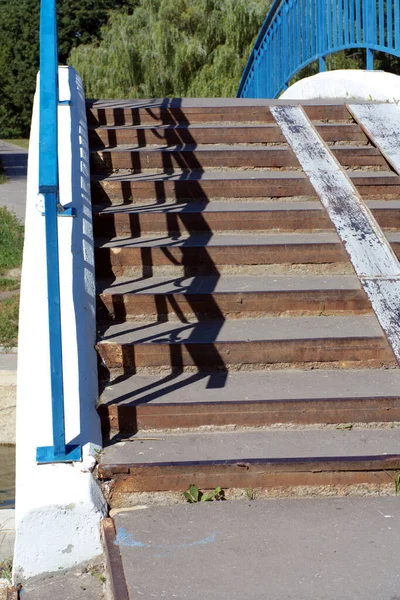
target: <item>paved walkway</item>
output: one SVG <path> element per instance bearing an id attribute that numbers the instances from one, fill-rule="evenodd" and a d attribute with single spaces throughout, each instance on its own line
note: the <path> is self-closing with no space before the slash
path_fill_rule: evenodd
<path id="1" fill-rule="evenodd" d="M 145 507 L 141 510 L 125 510 L 114 515 L 115 526 L 130 598 L 185 599 L 195 598 L 245 600 L 400 600 L 400 575 L 398 567 L 398 556 L 400 521 L 400 499 L 395 497 L 349 497 L 345 498 L 237 501 L 214 502 L 194 505 L 185 504 L 172 506 Z"/>
<path id="2" fill-rule="evenodd" d="M 0 159 L 3 165 L 8 180 L 4 184 L 0 184 L 0 206 L 6 206 L 9 210 L 14 211 L 21 221 L 25 220 L 26 191 L 27 183 L 27 162 L 28 154 L 27 150 L 6 142 L 0 140 Z"/>

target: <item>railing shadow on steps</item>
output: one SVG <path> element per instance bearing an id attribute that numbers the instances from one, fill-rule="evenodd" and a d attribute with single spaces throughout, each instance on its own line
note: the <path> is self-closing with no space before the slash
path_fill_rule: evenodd
<path id="1" fill-rule="evenodd" d="M 320 71 L 325 71 L 325 58 L 330 54 L 349 49 L 366 49 L 366 68 L 371 71 L 374 67 L 374 50 L 400 57 L 400 6 L 398 0 L 275 0 L 262 26 L 242 76 L 237 95 L 242 98 L 277 98 L 288 86 L 292 78 L 306 66 L 318 59 Z"/>
<path id="2" fill-rule="evenodd" d="M 143 341 L 169 343 L 169 348 L 171 372 L 167 373 L 157 381 L 135 389 L 99 407 L 105 439 L 110 436 L 109 423 L 106 412 L 109 407 L 124 401 L 124 406 L 134 407 L 148 403 L 166 394 L 187 388 L 195 381 L 207 379 L 206 387 L 218 389 L 225 386 L 229 368 L 214 342 L 226 318 L 212 295 L 220 276 L 220 271 L 207 249 L 207 244 L 213 233 L 201 211 L 197 213 L 196 227 L 193 231 L 191 215 L 180 212 L 166 214 L 166 235 L 174 239 L 162 246 L 162 252 L 172 266 L 183 268 L 183 276 L 171 277 L 170 282 L 177 284 L 174 290 L 184 294 L 189 310 L 197 319 L 193 325 L 175 300 L 173 294 L 156 296 L 156 311 L 154 323 L 145 325 L 148 334 Z M 193 176 L 192 171 L 203 172 L 204 168 L 198 159 L 189 166 L 178 150 L 173 163 L 172 156 L 163 157 L 162 165 L 164 176 L 161 181 L 154 182 L 155 204 L 145 205 L 146 210 L 163 206 L 171 198 L 164 186 L 170 177 L 174 167 L 186 169 L 174 191 L 174 202 L 181 203 L 196 202 L 203 210 L 210 200 L 200 182 L 192 183 L 190 197 L 184 183 Z M 191 341 L 203 327 L 205 318 L 199 312 L 199 305 L 192 297 L 191 291 L 197 288 L 196 278 L 205 274 L 213 280 L 207 294 L 207 313 L 212 315 L 211 333 L 207 349 L 207 355 L 192 346 Z M 123 381 L 140 372 L 136 364 L 134 347 L 122 346 L 122 363 L 123 373 L 112 381 L 113 385 Z M 141 280 L 145 288 L 154 291 L 151 281 L 154 271 L 152 248 L 141 248 L 143 274 L 136 279 L 124 279 L 124 283 Z M 151 333 L 152 326 L 169 320 L 172 313 L 176 321 L 176 331 L 165 338 Z M 107 275 L 107 285 L 116 283 L 109 254 L 106 262 L 102 256 L 97 262 L 100 277 Z M 113 314 L 117 322 L 124 322 L 127 316 L 125 304 L 117 293 L 113 297 Z M 187 144 L 194 147 L 196 143 L 187 131 L 182 141 L 178 133 L 171 134 L 166 141 L 183 147 Z M 131 187 L 122 185 L 123 204 L 127 203 L 127 212 L 130 216 L 133 207 Z M 130 234 L 139 246 L 141 233 L 139 219 L 130 219 Z M 200 231 L 204 242 L 204 247 L 196 247 L 196 269 L 193 265 L 191 241 Z M 109 384 L 111 375 L 104 363 L 100 367 L 100 384 L 103 389 Z M 182 380 L 179 376 L 185 372 L 185 351 L 197 372 L 191 372 Z M 180 344 L 180 331 L 194 327 L 185 344 Z M 128 437 L 139 431 L 138 423 L 134 424 L 131 416 Z M 168 250 L 179 244 L 181 255 L 179 260 Z M 125 436 L 123 431 L 118 436 L 107 441 L 110 445 Z M 110 240 L 118 233 L 112 227 L 107 233 Z M 178 122 L 187 122 L 184 113 L 180 110 Z M 190 235 L 183 242 L 179 240 L 183 231 Z M 100 315 L 106 312 L 100 303 L 98 310 Z M 204 368 L 211 363 L 212 369 Z"/>

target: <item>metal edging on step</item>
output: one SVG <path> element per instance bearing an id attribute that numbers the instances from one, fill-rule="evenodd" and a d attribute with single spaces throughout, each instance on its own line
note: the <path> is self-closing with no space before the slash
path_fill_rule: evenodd
<path id="1" fill-rule="evenodd" d="M 130 600 L 125 577 L 122 560 L 119 547 L 116 543 L 116 534 L 113 518 L 104 518 L 102 522 L 101 528 L 106 566 L 106 579 L 109 583 L 109 591 L 111 595 L 111 600 Z"/>

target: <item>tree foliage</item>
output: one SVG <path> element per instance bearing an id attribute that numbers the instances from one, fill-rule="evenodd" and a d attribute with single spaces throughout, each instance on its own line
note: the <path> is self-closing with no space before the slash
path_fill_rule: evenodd
<path id="1" fill-rule="evenodd" d="M 253 43 L 272 0 L 140 0 L 129 16 L 114 11 L 108 23 L 101 29 L 101 42 L 80 46 L 71 52 L 69 63 L 76 68 L 83 78 L 87 95 L 91 97 L 116 97 L 123 98 L 183 96 L 230 96 L 234 95 Z"/>
<path id="2" fill-rule="evenodd" d="M 0 0 L 0 137 L 13 137 L 28 136 L 32 109 L 32 104 L 36 81 L 36 75 L 39 68 L 39 22 L 40 0 Z M 91 43 L 99 34 L 100 28 L 106 23 L 110 9 L 124 8 L 126 13 L 132 12 L 137 0 L 57 0 L 59 47 L 59 62 L 65 64 L 71 49 L 81 44 Z"/>

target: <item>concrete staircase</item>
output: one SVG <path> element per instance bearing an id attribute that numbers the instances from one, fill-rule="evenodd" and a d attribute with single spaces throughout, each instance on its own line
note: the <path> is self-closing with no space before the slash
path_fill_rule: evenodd
<path id="1" fill-rule="evenodd" d="M 191 482 L 203 490 L 223 487 L 228 497 L 248 497 L 254 490 L 265 496 L 394 493 L 394 476 L 400 468 L 399 432 L 395 422 L 400 421 L 400 376 L 396 360 L 329 217 L 269 110 L 270 100 L 96 101 L 88 104 L 98 296 L 98 317 L 101 394 L 99 407 L 106 446 L 98 467 L 98 476 L 111 508 L 128 507 L 143 502 L 178 502 Z M 349 113 L 344 103 L 304 103 L 305 112 L 363 197 L 394 248 L 400 254 L 400 179 Z"/>

